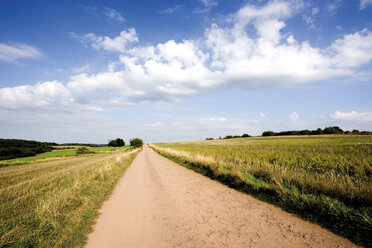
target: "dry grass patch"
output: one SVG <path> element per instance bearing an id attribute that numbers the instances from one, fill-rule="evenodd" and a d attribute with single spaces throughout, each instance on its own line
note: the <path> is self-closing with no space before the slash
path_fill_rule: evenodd
<path id="1" fill-rule="evenodd" d="M 86 235 L 89 231 L 97 215 L 97 211 L 101 206 L 103 202 L 111 193 L 118 180 L 131 163 L 140 150 L 136 149 L 131 151 L 123 151 L 69 158 L 52 161 L 43 161 L 25 165 L 0 168 L 0 247 L 71 247 L 83 245 L 86 239 Z"/>

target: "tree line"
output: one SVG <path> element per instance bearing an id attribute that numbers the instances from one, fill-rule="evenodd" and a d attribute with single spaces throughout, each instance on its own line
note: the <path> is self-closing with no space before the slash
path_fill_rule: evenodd
<path id="1" fill-rule="evenodd" d="M 42 142 L 26 140 L 16 139 L 0 139 L 0 160 L 12 159 L 17 158 L 30 156 L 34 156 L 37 154 L 45 152 L 51 151 L 53 146 L 57 145 L 56 143 L 46 142 Z"/>
<path id="2" fill-rule="evenodd" d="M 337 134 L 358 135 L 372 135 L 372 132 L 368 131 L 360 131 L 356 129 L 355 129 L 351 131 L 347 130 L 345 131 L 340 128 L 341 127 L 335 126 L 328 126 L 330 127 L 326 127 L 323 129 L 319 128 L 315 130 L 307 130 L 309 129 L 301 130 L 283 131 L 279 132 L 269 131 L 264 131 L 261 136 L 281 136 L 300 135 L 312 135 L 333 134 Z M 241 138 L 252 137 L 248 134 L 244 134 L 242 135 L 227 135 L 222 138 L 221 136 L 217 139 L 224 139 Z M 214 138 L 206 138 L 206 140 L 214 140 Z"/>
<path id="3" fill-rule="evenodd" d="M 237 138 L 241 138 L 252 137 L 248 134 L 245 134 L 241 135 L 227 135 L 223 138 L 221 136 L 217 139 L 227 139 Z M 214 140 L 214 138 L 206 138 L 206 140 Z"/>
<path id="4" fill-rule="evenodd" d="M 284 131 L 278 132 L 268 131 L 264 131 L 261 136 L 280 136 L 299 135 L 311 135 L 332 134 L 343 134 L 364 135 L 372 135 L 372 132 L 368 131 L 360 131 L 356 129 L 355 129 L 351 131 L 345 131 L 340 128 L 341 127 L 335 126 L 329 126 L 331 127 L 326 127 L 323 129 L 319 128 L 315 130 L 307 130 L 309 129 L 301 130 Z"/>

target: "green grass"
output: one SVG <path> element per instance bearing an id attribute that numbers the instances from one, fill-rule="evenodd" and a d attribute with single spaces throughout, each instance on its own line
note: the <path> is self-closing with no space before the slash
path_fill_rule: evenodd
<path id="1" fill-rule="evenodd" d="M 3 166 L 11 165 L 16 164 L 22 164 L 34 162 L 43 159 L 56 158 L 61 157 L 72 156 L 76 155 L 76 149 L 66 149 L 64 150 L 56 150 L 49 152 L 47 152 L 28 157 L 12 159 L 0 161 L 0 167 Z M 89 147 L 88 149 L 92 152 L 98 153 L 99 152 L 103 152 L 120 150 L 129 148 L 132 146 L 126 145 L 128 146 L 118 147 L 110 147 L 106 146 L 102 147 Z"/>
<path id="2" fill-rule="evenodd" d="M 92 155 L 77 156 L 54 160 L 44 160 L 28 165 L 10 166 L 0 168 L 0 247 L 79 247 L 83 246 L 101 207 L 104 202 L 112 192 L 116 184 L 137 154 L 139 150 L 127 150 L 108 153 L 100 153 Z"/>
<path id="3" fill-rule="evenodd" d="M 368 246 L 372 246 L 370 233 L 372 232 L 372 136 L 344 135 L 330 135 L 324 136 L 258 137 L 252 138 L 191 142 L 165 143 L 155 144 L 154 148 L 160 153 L 183 165 L 237 189 L 256 196 L 261 199 L 275 204 L 289 211 L 320 224 L 335 232 L 348 238 L 356 243 Z"/>

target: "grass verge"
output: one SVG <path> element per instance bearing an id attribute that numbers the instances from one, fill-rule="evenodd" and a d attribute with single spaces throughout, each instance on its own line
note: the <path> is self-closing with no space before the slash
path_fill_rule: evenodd
<path id="1" fill-rule="evenodd" d="M 164 149 L 160 147 L 152 145 L 151 147 L 160 154 L 179 164 L 220 182 L 245 193 L 251 194 L 259 199 L 276 205 L 287 211 L 298 215 L 305 219 L 319 224 L 337 234 L 345 237 L 357 244 L 372 248 L 372 238 L 370 234 L 372 232 L 371 217 L 371 206 L 366 206 L 358 207 L 348 204 L 324 194 L 317 194 L 306 192 L 300 189 L 294 184 L 279 182 L 275 180 L 267 180 L 263 174 L 261 177 L 240 171 L 228 170 L 224 169 L 223 166 L 214 166 L 207 161 L 205 156 L 198 163 L 197 155 L 191 159 L 184 155 L 188 153 L 170 152 L 172 149 Z"/>
<path id="2" fill-rule="evenodd" d="M 136 150 L 107 153 L 67 158 L 60 160 L 39 162 L 29 166 L 25 165 L 0 168 L 0 247 L 80 247 L 84 245 L 88 235 L 98 215 L 98 211 L 105 200 L 109 197 L 118 181 L 134 159 L 140 150 Z"/>

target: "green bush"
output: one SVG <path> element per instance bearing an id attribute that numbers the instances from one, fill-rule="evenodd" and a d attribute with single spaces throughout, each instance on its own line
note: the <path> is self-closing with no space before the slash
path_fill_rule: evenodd
<path id="1" fill-rule="evenodd" d="M 136 148 L 138 147 L 142 147 L 143 143 L 142 139 L 136 138 L 130 140 L 130 145 Z"/>
<path id="2" fill-rule="evenodd" d="M 86 147 L 81 147 L 77 149 L 76 152 L 77 155 L 85 154 L 94 153 L 92 152 Z"/>
<path id="3" fill-rule="evenodd" d="M 110 140 L 108 144 L 108 146 L 117 147 L 125 146 L 125 143 L 123 139 L 119 138 L 118 138 L 114 140 Z"/>

